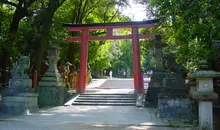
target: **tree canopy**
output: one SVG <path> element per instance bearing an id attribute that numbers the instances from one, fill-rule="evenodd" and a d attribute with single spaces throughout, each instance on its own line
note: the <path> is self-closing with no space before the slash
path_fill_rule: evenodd
<path id="1" fill-rule="evenodd" d="M 62 25 L 64 23 L 98 23 L 126 21 L 130 20 L 129 18 L 121 14 L 121 9 L 129 4 L 124 0 L 41 0 L 43 1 L 33 0 L 28 1 L 20 0 L 2 0 L 0 3 L 0 51 L 0 60 L 1 62 L 0 67 L 3 74 L 1 82 L 7 82 L 10 68 L 12 63 L 16 61 L 19 55 L 30 55 L 31 59 L 31 69 L 36 70 L 41 74 L 43 63 L 46 59 L 47 46 L 52 42 L 53 38 L 62 48 L 60 58 L 61 56 L 61 62 L 69 61 L 77 67 L 79 63 L 79 43 L 67 43 L 65 38 L 69 35 L 76 36 L 81 34 L 75 33 L 69 34 L 66 30 Z M 107 50 L 111 49 L 111 43 L 108 41 L 95 41 L 89 43 L 89 62 L 94 70 L 100 69 L 101 70 L 105 68 L 110 67 L 111 54 L 108 54 Z M 107 32 L 100 30 L 98 31 L 91 31 L 89 35 L 103 35 Z"/>
<path id="2" fill-rule="evenodd" d="M 148 18 L 155 18 L 160 19 L 159 25 L 156 31 L 157 33 L 162 35 L 163 40 L 167 45 L 165 49 L 166 52 L 170 52 L 174 53 L 176 57 L 178 62 L 184 64 L 189 70 L 196 67 L 198 65 L 198 61 L 202 59 L 213 60 L 214 56 L 213 55 L 214 53 L 212 47 L 212 41 L 220 39 L 220 34 L 217 32 L 220 28 L 220 23 L 218 19 L 220 18 L 220 2 L 217 0 L 202 0 L 198 1 L 190 0 L 152 0 L 148 1 L 144 0 L 137 0 L 135 1 L 146 5 L 146 9 Z"/>

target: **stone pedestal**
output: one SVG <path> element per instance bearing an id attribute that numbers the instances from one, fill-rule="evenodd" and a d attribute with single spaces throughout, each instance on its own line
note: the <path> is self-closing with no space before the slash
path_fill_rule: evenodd
<path id="1" fill-rule="evenodd" d="M 185 87 L 184 89 L 184 79 L 179 79 L 178 76 L 172 76 L 164 78 L 163 82 L 164 86 L 158 95 L 158 116 L 162 118 L 183 117 L 189 118 L 190 117 L 192 104 L 190 103 L 192 103 L 188 96 L 188 91 Z"/>
<path id="2" fill-rule="evenodd" d="M 62 82 L 61 78 L 51 77 L 44 77 L 40 80 L 42 81 L 39 81 L 37 89 L 37 93 L 39 93 L 38 101 L 39 107 L 56 106 L 63 105 L 67 97 L 67 90 L 64 86 L 66 85 Z"/>
<path id="3" fill-rule="evenodd" d="M 15 78 L 13 79 L 9 79 L 9 87 L 5 89 L 4 94 L 3 92 L 3 96 L 16 96 L 21 93 L 27 92 L 28 93 L 35 93 L 35 89 L 31 87 L 32 85 L 32 80 L 27 78 L 28 79 L 22 78 L 24 79 L 20 78 Z"/>
<path id="4" fill-rule="evenodd" d="M 27 114 L 31 113 L 36 112 L 39 110 L 38 105 L 38 100 L 37 102 L 38 94 L 34 93 L 21 93 L 16 96 L 3 96 L 2 98 L 3 102 L 2 103 L 2 107 L 3 113 L 8 114 Z"/>
<path id="5" fill-rule="evenodd" d="M 183 117 L 189 118 L 191 114 L 191 112 L 190 107 L 192 106 L 191 101 L 188 97 L 188 93 L 187 90 L 183 89 L 164 88 L 163 88 L 159 94 L 158 95 L 158 116 L 162 118 Z"/>
<path id="6" fill-rule="evenodd" d="M 34 88 L 31 88 L 32 84 L 32 80 L 30 79 L 10 79 L 9 82 L 9 87 L 5 89 L 2 99 L 2 107 L 3 113 L 8 114 L 26 114 L 38 111 L 38 104 L 37 102 L 38 94 L 34 93 Z"/>
<path id="7" fill-rule="evenodd" d="M 9 87 L 4 90 L 2 97 L 2 112 L 6 114 L 27 114 L 38 111 L 38 104 L 37 102 L 38 94 L 35 93 L 35 89 L 33 88 L 32 87 L 32 80 L 28 77 L 27 73 L 26 73 L 29 66 L 29 57 L 25 56 L 21 56 L 17 65 L 13 65 L 12 74 L 12 79 L 9 80 Z"/>
<path id="8" fill-rule="evenodd" d="M 67 96 L 67 89 L 65 88 L 65 84 L 64 84 L 57 68 L 57 62 L 59 58 L 59 48 L 56 44 L 52 44 L 49 46 L 48 55 L 49 63 L 49 68 L 45 74 L 44 77 L 42 77 L 41 81 L 39 81 L 37 89 L 37 93 L 39 93 L 38 101 L 39 107 L 57 106 L 62 105 L 63 105 Z"/>

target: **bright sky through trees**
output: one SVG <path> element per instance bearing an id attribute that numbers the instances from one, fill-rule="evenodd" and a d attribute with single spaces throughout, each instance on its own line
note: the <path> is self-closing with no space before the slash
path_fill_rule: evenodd
<path id="1" fill-rule="evenodd" d="M 122 11 L 122 15 L 123 14 L 129 17 L 134 21 L 143 21 L 141 20 L 146 19 L 146 15 L 145 6 L 143 5 L 132 2 L 132 0 L 129 0 L 130 7 L 128 7 Z"/>

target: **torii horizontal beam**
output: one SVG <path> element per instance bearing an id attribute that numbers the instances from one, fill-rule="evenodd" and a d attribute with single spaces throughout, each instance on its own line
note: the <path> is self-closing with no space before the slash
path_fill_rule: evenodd
<path id="1" fill-rule="evenodd" d="M 121 22 L 105 23 L 101 23 L 85 24 L 63 24 L 64 27 L 67 27 L 67 30 L 71 32 L 72 31 L 81 31 L 86 29 L 91 30 L 98 30 L 111 28 L 115 29 L 120 28 L 135 28 L 133 27 L 138 28 L 151 28 L 157 25 L 155 24 L 159 22 L 159 20 L 148 20 L 150 21 L 146 21 L 130 22 Z"/>
<path id="2" fill-rule="evenodd" d="M 113 36 L 107 35 L 105 36 L 88 36 L 88 41 L 103 40 L 119 40 L 132 39 L 132 35 L 122 36 Z M 79 36 L 77 37 L 68 37 L 67 40 L 69 42 L 80 42 L 82 38 L 83 37 Z M 139 34 L 138 37 L 140 39 L 155 39 L 155 35 L 149 35 Z"/>

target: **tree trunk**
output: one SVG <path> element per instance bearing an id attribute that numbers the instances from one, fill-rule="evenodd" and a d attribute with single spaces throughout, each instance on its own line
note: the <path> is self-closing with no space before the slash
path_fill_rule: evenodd
<path id="1" fill-rule="evenodd" d="M 48 18 L 48 23 L 44 24 L 42 32 L 42 35 L 39 42 L 39 48 L 38 48 L 36 53 L 37 55 L 36 54 L 36 59 L 35 63 L 34 70 L 37 70 L 37 72 L 41 73 L 42 67 L 42 62 L 44 57 L 45 51 L 46 46 L 48 42 L 48 38 L 50 30 L 50 29 L 52 22 L 52 18 L 50 21 Z"/>
<path id="2" fill-rule="evenodd" d="M 2 75 L 1 79 L 1 83 L 8 83 L 10 71 L 10 58 L 11 52 L 10 50 L 12 45 L 16 38 L 16 35 L 17 33 L 20 20 L 25 17 L 25 15 L 24 10 L 18 7 L 15 12 L 13 16 L 12 22 L 11 22 L 9 31 L 7 40 L 5 41 L 5 45 L 2 49 L 1 62 Z M 5 85 L 2 87 L 6 87 L 6 85 Z"/>
<path id="3" fill-rule="evenodd" d="M 39 48 L 38 48 L 36 56 L 36 60 L 33 68 L 35 69 L 33 70 L 37 70 L 38 73 L 41 73 L 42 63 L 47 44 L 49 41 L 49 35 L 52 23 L 52 21 L 54 14 L 56 11 L 66 0 L 62 0 L 61 4 L 60 2 L 59 4 L 59 0 L 50 0 L 48 6 L 41 15 L 43 15 L 40 17 L 43 17 L 42 20 L 43 25 L 42 34 L 40 38 L 39 44 Z"/>

